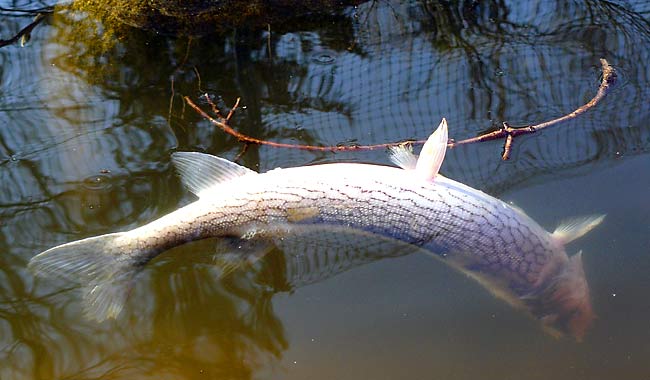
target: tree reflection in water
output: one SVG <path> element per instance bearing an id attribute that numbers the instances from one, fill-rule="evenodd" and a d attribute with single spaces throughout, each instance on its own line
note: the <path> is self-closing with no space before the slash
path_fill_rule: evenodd
<path id="1" fill-rule="evenodd" d="M 589 171 L 593 165 L 615 165 L 619 157 L 646 154 L 650 148 L 648 68 L 638 63 L 648 61 L 650 31 L 640 2 L 625 8 L 606 2 L 476 2 L 366 2 L 331 20 L 305 19 L 295 25 L 272 26 L 271 32 L 239 30 L 225 36 L 194 39 L 155 37 L 134 29 L 113 45 L 96 36 L 96 20 L 61 11 L 38 27 L 26 49 L 8 45 L 0 51 L 0 318 L 0 378 L 176 378 L 212 377 L 251 378 L 270 362 L 277 361 L 290 344 L 270 302 L 275 293 L 329 278 L 349 268 L 403 252 L 370 255 L 362 249 L 334 259 L 332 247 L 312 247 L 306 251 L 320 260 L 275 251 L 260 261 L 223 277 L 212 260 L 213 242 L 202 242 L 174 250 L 147 269 L 140 278 L 123 318 L 102 324 L 89 323 L 80 314 L 78 294 L 65 283 L 37 281 L 25 270 L 27 260 L 40 251 L 63 242 L 139 226 L 188 202 L 168 163 L 172 149 L 205 151 L 233 158 L 242 146 L 183 107 L 181 95 L 196 97 L 206 92 L 225 105 L 241 95 L 246 110 L 235 115 L 233 126 L 257 138 L 306 144 L 375 143 L 425 137 L 442 115 L 449 118 L 453 138 L 466 138 L 507 121 L 515 125 L 538 122 L 566 113 L 594 94 L 600 57 L 608 58 L 622 76 L 621 87 L 598 108 L 561 128 L 523 140 L 511 162 L 504 164 L 499 159 L 500 144 L 487 144 L 451 150 L 443 170 L 447 175 L 495 195 L 544 180 Z M 387 162 L 382 152 L 327 154 L 250 147 L 242 159 L 247 167 L 264 169 L 332 160 Z M 5 31 L 16 33 L 23 23 L 9 18 Z"/>

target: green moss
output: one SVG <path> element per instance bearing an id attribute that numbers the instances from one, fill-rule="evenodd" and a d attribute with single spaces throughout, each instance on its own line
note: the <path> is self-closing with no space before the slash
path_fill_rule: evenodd
<path id="1" fill-rule="evenodd" d="M 128 25 L 164 34 L 183 35 L 200 35 L 225 32 L 235 28 L 245 28 L 252 29 L 265 27 L 269 24 L 281 23 L 301 15 L 319 13 L 328 14 L 347 5 L 359 3 L 359 0 L 350 0 L 344 1 L 336 0 L 77 0 L 71 6 L 71 10 L 84 12 L 100 21 L 106 29 L 119 33 L 122 25 Z"/>

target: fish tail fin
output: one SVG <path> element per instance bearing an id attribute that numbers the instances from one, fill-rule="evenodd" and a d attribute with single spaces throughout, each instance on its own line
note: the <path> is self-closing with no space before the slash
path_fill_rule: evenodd
<path id="1" fill-rule="evenodd" d="M 80 240 L 61 245 L 42 252 L 31 259 L 28 265 L 29 269 L 37 276 L 62 278 L 82 284 L 83 300 L 83 309 L 88 318 L 100 321 L 116 317 L 122 309 L 132 287 L 134 278 L 142 266 L 143 260 L 138 259 L 137 251 L 125 236 L 126 233 L 113 233 Z"/>

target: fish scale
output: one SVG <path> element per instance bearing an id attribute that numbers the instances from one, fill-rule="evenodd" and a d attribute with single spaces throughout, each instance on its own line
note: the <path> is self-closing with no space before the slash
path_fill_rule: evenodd
<path id="1" fill-rule="evenodd" d="M 276 229 L 283 225 L 300 224 L 343 226 L 377 234 L 421 247 L 448 260 L 462 260 L 464 265 L 479 268 L 484 275 L 496 273 L 502 280 L 505 276 L 519 285 L 540 283 L 541 269 L 554 260 L 563 261 L 568 259 L 563 250 L 557 250 L 549 234 L 540 229 L 534 233 L 525 225 L 532 222 L 528 217 L 516 211 L 497 199 L 472 189 L 475 194 L 457 182 L 447 179 L 417 186 L 398 183 L 393 179 L 401 174 L 401 169 L 381 166 L 383 181 L 366 182 L 355 180 L 375 166 L 358 164 L 352 170 L 347 166 L 345 175 L 338 178 L 340 186 L 333 187 L 327 176 L 338 164 L 313 166 L 310 178 L 305 178 L 289 169 L 268 173 L 270 178 L 263 181 L 254 181 L 244 178 L 223 184 L 219 190 L 223 194 L 237 194 L 216 199 L 200 200 L 146 226 L 134 230 L 129 233 L 145 241 L 152 251 L 158 253 L 185 242 L 207 237 L 254 235 L 256 230 Z M 539 265 L 527 267 L 514 265 L 532 255 Z M 303 210 L 306 217 L 300 220 L 290 220 L 288 210 L 298 214 Z M 319 212 L 315 215 L 311 215 L 315 207 Z M 187 226 L 179 230 L 178 225 Z M 496 246 L 504 248 L 497 251 Z"/>

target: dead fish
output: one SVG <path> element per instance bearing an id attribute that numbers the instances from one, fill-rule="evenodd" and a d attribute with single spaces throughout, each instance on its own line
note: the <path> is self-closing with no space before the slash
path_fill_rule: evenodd
<path id="1" fill-rule="evenodd" d="M 429 137 L 418 158 L 407 148 L 393 148 L 391 160 L 400 167 L 352 163 L 337 163 L 277 169 L 261 174 L 219 157 L 193 152 L 174 152 L 172 159 L 184 183 L 200 199 L 139 228 L 80 240 L 54 247 L 32 258 L 28 266 L 37 275 L 63 277 L 82 283 L 86 315 L 99 321 L 116 317 L 122 309 L 134 276 L 152 259 L 166 250 L 190 241 L 214 237 L 269 240 L 279 242 L 306 231 L 340 230 L 393 241 L 423 250 L 477 280 L 499 298 L 527 311 L 552 332 L 569 334 L 580 340 L 594 318 L 580 253 L 569 257 L 564 248 L 565 244 L 583 235 L 602 222 L 604 215 L 586 216 L 563 224 L 551 234 L 521 211 L 487 194 L 438 174 L 446 152 L 448 137 L 447 124 L 444 118 L 437 130 Z"/>

